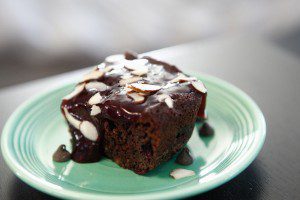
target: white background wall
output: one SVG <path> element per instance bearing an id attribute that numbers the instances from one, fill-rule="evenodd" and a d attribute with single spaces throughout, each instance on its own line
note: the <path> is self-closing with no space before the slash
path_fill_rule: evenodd
<path id="1" fill-rule="evenodd" d="M 0 0 L 0 86 L 36 78 L 93 64 L 107 55 L 129 49 L 141 52 L 157 49 L 164 47 L 225 34 L 243 33 L 261 35 L 269 39 L 275 40 L 286 35 L 300 27 L 300 0 L 294 0 L 172 0 L 154 0 L 148 1 L 134 0 L 17 0 Z M 19 73 L 23 73 L 23 76 L 16 75 L 15 69 L 19 69 Z M 1 74 L 6 76 L 1 79 Z"/>

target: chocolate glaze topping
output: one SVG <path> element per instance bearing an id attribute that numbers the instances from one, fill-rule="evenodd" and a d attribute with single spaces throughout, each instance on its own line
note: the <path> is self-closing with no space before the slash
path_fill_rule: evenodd
<path id="1" fill-rule="evenodd" d="M 206 93 L 197 90 L 190 84 L 197 79 L 186 76 L 174 66 L 154 59 L 149 57 L 139 57 L 135 54 L 125 53 L 125 55 L 116 55 L 107 57 L 105 61 L 94 68 L 89 77 L 77 85 L 81 89 L 70 98 L 65 98 L 62 102 L 61 108 L 64 115 L 69 114 L 78 122 L 79 126 L 70 122 L 70 118 L 66 117 L 72 133 L 74 144 L 73 148 L 72 159 L 78 162 L 91 162 L 98 161 L 101 156 L 101 129 L 98 117 L 123 121 L 135 121 L 148 112 L 151 107 L 160 105 L 169 107 L 176 110 L 176 105 L 173 107 L 172 101 L 176 101 L 176 94 L 183 93 L 199 92 L 202 96 L 198 116 L 204 119 L 205 115 Z M 95 127 L 98 133 L 98 138 L 95 140 L 89 140 L 86 136 L 93 127 L 87 126 L 81 126 L 82 121 L 88 121 Z M 92 145 L 96 155 L 86 157 L 84 148 L 88 148 Z M 93 105 L 101 109 L 98 115 L 91 115 Z M 133 83 L 137 84 L 142 87 L 142 90 L 132 87 Z M 132 97 L 138 96 L 143 101 L 137 101 Z M 91 99 L 96 93 L 100 94 L 97 98 Z M 97 83 L 104 83 L 97 87 Z M 129 94 L 136 93 L 133 96 Z M 178 79 L 179 76 L 184 78 Z M 151 89 L 147 88 L 143 89 L 145 86 Z"/>

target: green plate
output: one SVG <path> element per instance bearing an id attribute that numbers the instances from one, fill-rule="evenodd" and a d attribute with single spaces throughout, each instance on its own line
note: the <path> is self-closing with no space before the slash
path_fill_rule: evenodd
<path id="1" fill-rule="evenodd" d="M 62 97 L 73 90 L 74 84 L 65 85 L 39 95 L 26 102 L 17 109 L 8 120 L 3 131 L 1 142 L 2 153 L 7 164 L 18 177 L 33 187 L 48 194 L 62 198 L 79 199 L 115 199 L 119 198 L 128 199 L 153 199 L 186 197 L 204 192 L 214 188 L 230 180 L 242 171 L 252 162 L 259 152 L 264 142 L 266 131 L 265 120 L 261 111 L 251 98 L 234 86 L 214 77 L 204 75 L 199 77 L 206 85 L 208 89 L 208 102 L 207 109 L 209 117 L 209 123 L 215 128 L 215 136 L 203 138 L 198 136 L 197 128 L 202 124 L 196 124 L 194 132 L 188 144 L 195 161 L 191 166 L 183 167 L 175 164 L 173 159 L 145 175 L 137 175 L 131 171 L 120 168 L 112 160 L 104 159 L 97 163 L 87 164 L 78 164 L 71 161 L 64 163 L 53 163 L 52 154 L 60 144 L 66 144 L 70 148 L 69 136 L 66 124 L 60 112 L 60 105 Z M 194 170 L 197 175 L 176 180 L 169 177 L 169 172 L 177 168 L 184 168 Z"/>

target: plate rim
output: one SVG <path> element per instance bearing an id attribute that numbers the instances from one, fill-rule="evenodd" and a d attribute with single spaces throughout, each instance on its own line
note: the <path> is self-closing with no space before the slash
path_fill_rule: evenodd
<path id="1" fill-rule="evenodd" d="M 247 156 L 244 156 L 236 166 L 225 172 L 220 176 L 215 178 L 208 182 L 188 187 L 175 190 L 174 189 L 162 190 L 154 192 L 148 192 L 137 194 L 124 194 L 102 193 L 92 193 L 70 190 L 65 189 L 41 179 L 33 175 L 18 163 L 13 157 L 10 152 L 8 144 L 10 139 L 9 134 L 11 129 L 14 125 L 14 122 L 22 111 L 34 101 L 41 98 L 50 93 L 58 90 L 69 85 L 76 84 L 75 82 L 62 84 L 51 89 L 35 95 L 24 102 L 13 112 L 5 124 L 1 136 L 1 148 L 3 159 L 16 176 L 29 185 L 34 188 L 47 194 L 61 198 L 76 199 L 80 198 L 89 199 L 97 199 L 101 198 L 108 199 L 118 199 L 122 197 L 124 199 L 144 199 L 179 198 L 183 198 L 206 192 L 219 186 L 231 180 L 247 168 L 254 160 L 262 149 L 266 136 L 266 121 L 262 112 L 254 100 L 250 96 L 240 89 L 232 84 L 226 81 L 216 77 L 202 73 L 189 71 L 189 74 L 196 74 L 201 79 L 206 79 L 234 92 L 247 103 L 254 115 L 260 131 L 260 139 L 255 142 L 256 147 L 251 151 L 247 152 Z"/>

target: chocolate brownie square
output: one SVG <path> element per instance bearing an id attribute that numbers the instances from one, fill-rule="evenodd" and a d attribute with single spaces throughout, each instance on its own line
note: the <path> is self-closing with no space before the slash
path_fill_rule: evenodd
<path id="1" fill-rule="evenodd" d="M 174 66 L 148 57 L 142 57 L 128 52 L 123 55 L 115 55 L 107 57 L 104 62 L 97 66 L 78 83 L 74 91 L 63 99 L 61 106 L 64 117 L 68 123 L 73 143 L 72 159 L 78 163 L 97 162 L 104 156 L 110 158 L 120 166 L 133 171 L 138 174 L 144 174 L 155 168 L 162 163 L 167 161 L 183 147 L 185 146 L 191 136 L 197 116 L 203 118 L 205 117 L 205 108 L 207 91 L 203 83 L 195 78 L 187 76 Z"/>

